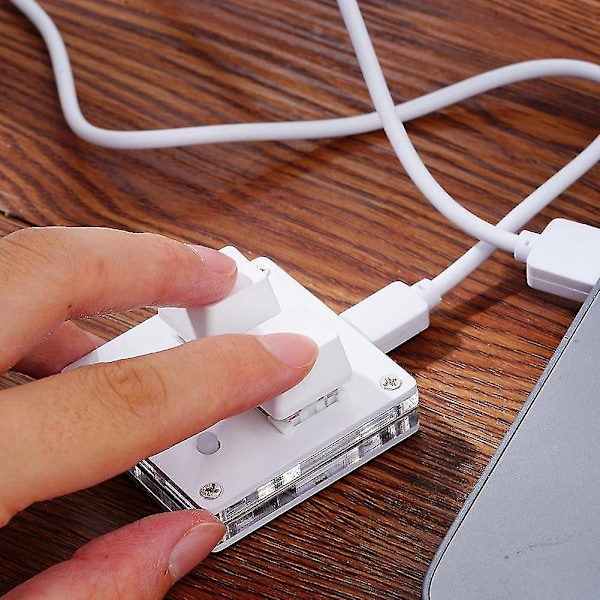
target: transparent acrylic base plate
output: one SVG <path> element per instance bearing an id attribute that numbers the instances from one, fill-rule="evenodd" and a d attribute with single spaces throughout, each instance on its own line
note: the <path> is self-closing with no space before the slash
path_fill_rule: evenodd
<path id="1" fill-rule="evenodd" d="M 220 448 L 215 454 L 198 456 L 194 437 L 156 456 L 141 462 L 130 472 L 161 505 L 170 510 L 201 507 L 210 510 L 226 525 L 226 534 L 215 550 L 223 549 L 332 483 L 415 432 L 418 426 L 415 395 L 398 404 L 394 404 L 368 421 L 357 420 L 355 428 L 348 431 L 348 416 L 345 410 L 337 430 L 318 436 L 311 433 L 292 441 L 291 437 L 299 431 L 284 435 L 275 430 L 258 409 L 227 420 L 210 429 L 219 436 Z M 334 407 L 348 408 L 334 405 L 311 418 L 316 419 Z M 298 447 L 310 440 L 304 451 Z M 309 427 L 315 423 L 307 422 L 300 425 Z"/>

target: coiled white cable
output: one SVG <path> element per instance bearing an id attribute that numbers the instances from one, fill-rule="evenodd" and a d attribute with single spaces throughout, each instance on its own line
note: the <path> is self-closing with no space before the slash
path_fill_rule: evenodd
<path id="1" fill-rule="evenodd" d="M 534 60 L 504 67 L 476 76 L 413 100 L 394 106 L 356 0 L 342 0 L 338 2 L 375 105 L 379 112 L 349 117 L 309 121 L 231 124 L 137 131 L 103 129 L 88 123 L 80 109 L 68 53 L 61 35 L 51 18 L 34 0 L 11 0 L 36 26 L 46 43 L 53 67 L 62 110 L 67 123 L 77 135 L 94 144 L 120 149 L 145 149 L 226 142 L 275 141 L 347 136 L 376 130 L 384 126 L 401 161 L 417 185 L 434 206 L 457 225 L 478 239 L 485 240 L 489 246 L 479 245 L 434 280 L 443 289 L 448 289 L 473 270 L 497 247 L 513 251 L 517 237 L 513 232 L 538 212 L 600 159 L 600 144 L 597 139 L 584 152 L 532 194 L 497 225 L 490 224 L 463 208 L 443 190 L 423 165 L 401 123 L 417 118 L 498 87 L 533 78 L 555 76 L 579 77 L 600 83 L 600 66 L 584 61 L 561 59 Z"/>
<path id="2" fill-rule="evenodd" d="M 382 125 L 377 113 L 331 119 L 284 122 L 228 124 L 141 131 L 115 131 L 95 127 L 86 120 L 80 109 L 68 53 L 61 35 L 51 18 L 34 0 L 9 0 L 32 21 L 44 39 L 51 59 L 62 110 L 67 123 L 77 135 L 94 144 L 121 149 L 145 149 L 228 142 L 269 141 L 339 137 L 364 133 L 380 129 Z M 583 61 L 564 59 L 528 61 L 500 68 L 465 80 L 413 100 L 408 101 L 396 107 L 400 119 L 405 122 L 424 116 L 493 89 L 529 79 L 556 76 L 569 76 L 600 81 L 600 66 Z"/>

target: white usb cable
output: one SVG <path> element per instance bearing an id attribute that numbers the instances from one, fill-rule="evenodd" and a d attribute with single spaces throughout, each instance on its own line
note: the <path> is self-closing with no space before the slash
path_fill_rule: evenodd
<path id="1" fill-rule="evenodd" d="M 34 0 L 11 0 L 36 26 L 46 43 L 54 71 L 60 102 L 65 119 L 75 133 L 91 143 L 118 149 L 145 149 L 198 144 L 253 141 L 275 141 L 347 136 L 377 130 L 383 126 L 397 155 L 409 175 L 428 200 L 454 224 L 481 241 L 436 277 L 423 280 L 411 286 L 395 281 L 341 315 L 387 352 L 429 326 L 429 313 L 441 300 L 442 296 L 465 278 L 499 247 L 528 262 L 528 282 L 534 287 L 580 299 L 596 274 L 600 277 L 598 236 L 589 229 L 575 231 L 571 225 L 551 225 L 542 235 L 516 231 L 600 160 L 600 137 L 596 138 L 584 151 L 527 197 L 495 226 L 471 213 L 454 200 L 431 175 L 419 157 L 402 123 L 420 117 L 495 88 L 537 77 L 564 76 L 578 77 L 600 83 L 600 65 L 584 61 L 561 59 L 534 60 L 507 66 L 473 77 L 395 107 L 356 0 L 337 1 L 377 112 L 357 116 L 309 121 L 229 124 L 139 131 L 108 130 L 94 126 L 87 121 L 80 108 L 69 58 L 62 36 L 50 17 Z M 555 266 L 544 258 L 558 243 L 575 249 L 572 253 L 566 252 Z M 586 267 L 579 270 L 581 276 L 572 277 L 571 260 L 579 260 L 586 254 Z M 575 240 L 569 241 L 571 235 L 586 241 L 580 249 Z"/>
<path id="2" fill-rule="evenodd" d="M 433 206 L 453 223 L 477 239 L 484 241 L 495 247 L 514 252 L 519 238 L 514 232 L 491 224 L 471 213 L 452 198 L 440 185 L 430 173 L 420 158 L 396 112 L 392 98 L 361 13 L 356 0 L 338 0 L 338 4 L 355 51 L 365 81 L 372 100 L 383 124 L 384 129 L 400 161 L 411 179 Z M 589 148 L 593 165 L 600 159 L 600 146 L 592 144 Z M 543 192 L 555 196 L 565 188 L 558 186 L 556 195 L 553 187 L 546 187 Z M 593 71 L 596 81 L 600 82 L 600 66 Z"/>
<path id="3" fill-rule="evenodd" d="M 422 97 L 394 106 L 356 0 L 342 0 L 338 2 L 377 112 L 359 116 L 309 121 L 229 124 L 139 131 L 119 131 L 103 129 L 90 124 L 81 112 L 68 53 L 61 35 L 51 18 L 34 0 L 11 0 L 36 26 L 46 43 L 52 63 L 61 105 L 66 121 L 76 134 L 94 144 L 121 149 L 144 149 L 199 144 L 252 141 L 274 141 L 344 136 L 357 134 L 381 128 L 382 122 L 399 157 L 413 180 L 432 204 L 454 223 L 478 239 L 484 240 L 493 245 L 513 252 L 517 241 L 516 234 L 490 224 L 469 212 L 448 195 L 427 170 L 415 150 L 401 122 L 425 115 L 486 91 L 515 82 L 539 77 L 556 76 L 573 76 L 600 82 L 600 66 L 589 62 L 563 59 L 538 60 L 515 64 L 473 77 Z M 586 160 L 578 158 L 583 163 L 597 162 L 600 157 L 600 147 L 593 144 L 589 149 Z M 545 186 L 545 194 L 554 194 L 551 187 Z M 547 203 L 544 195 L 543 206 Z"/>
<path id="4" fill-rule="evenodd" d="M 429 327 L 429 314 L 441 301 L 443 295 L 467 276 L 498 248 L 512 252 L 517 259 L 527 263 L 527 279 L 530 286 L 582 302 L 600 276 L 600 229 L 563 220 L 554 220 L 541 235 L 525 231 L 518 235 L 514 233 L 596 163 L 600 157 L 600 137 L 596 138 L 583 152 L 531 194 L 496 225 L 492 225 L 468 211 L 454 200 L 438 183 L 429 172 L 418 155 L 395 109 L 392 98 L 356 0 L 337 0 L 348 31 L 369 92 L 389 140 L 405 170 L 430 203 L 452 222 L 481 241 L 433 280 L 425 279 L 412 286 L 395 281 L 344 312 L 341 316 L 386 353 Z M 592 79 L 600 82 L 595 71 L 591 69 Z"/>
<path id="5" fill-rule="evenodd" d="M 62 110 L 66 121 L 76 134 L 89 142 L 103 146 L 124 149 L 144 149 L 227 142 L 278 141 L 297 139 L 312 139 L 356 135 L 380 129 L 382 125 L 377 113 L 329 119 L 288 122 L 249 123 L 214 125 L 140 131 L 114 131 L 93 126 L 85 118 L 80 109 L 68 53 L 61 35 L 51 18 L 35 0 L 10 0 L 36 27 L 46 43 L 52 64 Z M 499 68 L 454 84 L 416 99 L 410 100 L 396 107 L 400 119 L 405 122 L 418 118 L 499 87 L 530 79 L 545 77 L 576 77 L 600 82 L 600 66 L 584 61 L 565 59 L 543 59 L 523 62 Z"/>
<path id="6" fill-rule="evenodd" d="M 392 283 L 342 313 L 342 317 L 386 353 L 429 327 L 429 313 L 438 306 L 444 295 L 461 282 L 485 261 L 497 248 L 485 242 L 479 242 L 433 279 L 424 279 L 411 286 L 398 281 Z M 591 284 L 600 278 L 600 230 L 578 223 L 553 229 L 551 223 L 541 235 L 524 232 L 517 238 L 515 257 L 528 265 L 527 281 L 531 287 L 581 301 L 591 288 Z M 600 145 L 599 137 L 593 143 L 507 214 L 496 226 L 511 231 L 518 230 L 557 196 L 595 164 Z M 556 248 L 561 248 L 562 258 L 554 261 L 549 258 Z"/>

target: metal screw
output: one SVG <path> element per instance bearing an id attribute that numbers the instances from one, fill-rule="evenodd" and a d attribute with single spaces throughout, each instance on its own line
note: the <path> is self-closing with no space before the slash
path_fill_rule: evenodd
<path id="1" fill-rule="evenodd" d="M 381 378 L 380 384 L 383 389 L 387 391 L 392 391 L 396 390 L 400 388 L 402 384 L 402 382 L 397 376 L 392 374 L 389 374 Z"/>
<path id="2" fill-rule="evenodd" d="M 223 493 L 224 489 L 222 485 L 216 482 L 210 482 L 205 484 L 200 488 L 199 493 L 201 497 L 205 499 L 212 500 L 216 499 Z"/>

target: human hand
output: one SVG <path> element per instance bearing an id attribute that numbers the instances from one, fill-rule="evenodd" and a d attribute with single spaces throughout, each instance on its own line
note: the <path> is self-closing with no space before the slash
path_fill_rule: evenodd
<path id="1" fill-rule="evenodd" d="M 282 333 L 268 336 L 228 335 L 194 341 L 168 351 L 112 363 L 94 365 L 60 373 L 60 369 L 98 346 L 99 340 L 83 332 L 71 319 L 142 306 L 199 306 L 219 299 L 232 288 L 236 275 L 234 261 L 208 248 L 187 246 L 159 236 L 102 229 L 44 228 L 21 230 L 0 240 L 0 296 L 3 302 L 0 317 L 0 373 L 14 368 L 40 379 L 0 392 L 0 526 L 32 503 L 88 487 L 124 471 L 142 459 L 156 453 L 230 415 L 250 409 L 298 383 L 312 367 L 317 351 L 315 344 L 301 336 Z M 72 559 L 47 570 L 7 594 L 6 598 L 89 598 L 101 591 L 102 598 L 162 598 L 174 582 L 204 558 L 223 535 L 223 526 L 208 512 L 197 510 L 154 515 L 92 541 L 78 551 Z"/>

